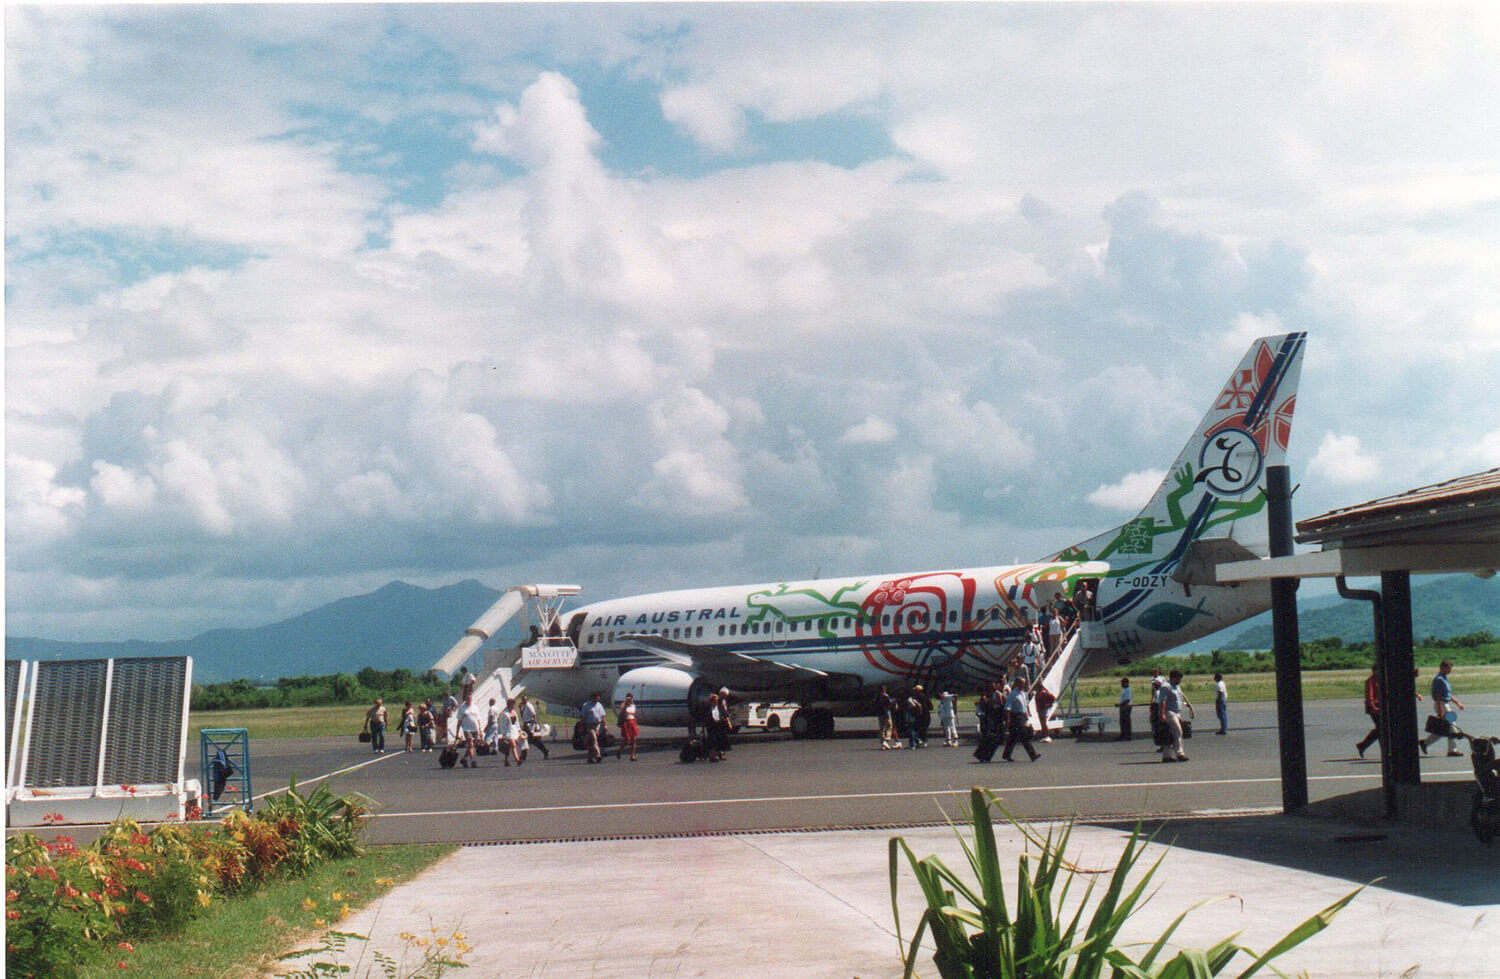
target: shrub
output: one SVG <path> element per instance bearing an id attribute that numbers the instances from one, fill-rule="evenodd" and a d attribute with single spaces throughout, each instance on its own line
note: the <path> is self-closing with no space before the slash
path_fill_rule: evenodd
<path id="1" fill-rule="evenodd" d="M 1013 820 L 1039 852 L 1021 855 L 1015 893 L 1007 898 L 989 808 L 996 801 L 992 791 L 971 789 L 970 817 L 974 844 L 960 838 L 978 887 L 961 879 L 935 856 L 918 860 L 901 837 L 890 839 L 889 860 L 892 907 L 906 978 L 914 974 L 924 932 L 931 929 L 936 950 L 933 961 L 943 979 L 979 977 L 1097 977 L 1104 974 L 1137 977 L 1218 975 L 1242 951 L 1254 960 L 1240 975 L 1247 976 L 1323 929 L 1363 888 L 1357 889 L 1304 922 L 1260 956 L 1228 937 L 1207 949 L 1183 949 L 1164 963 L 1157 963 L 1173 933 L 1192 909 L 1179 915 L 1138 961 L 1116 939 L 1127 919 L 1147 899 L 1147 886 L 1166 855 L 1156 860 L 1133 885 L 1130 880 L 1150 841 L 1137 830 L 1131 835 L 1087 923 L 1082 920 L 1099 880 L 1065 859 L 1072 823 L 1066 825 L 1055 840 L 1051 831 L 1041 839 Z M 927 902 L 909 946 L 903 942 L 897 900 L 898 867 L 904 852 Z M 1063 908 L 1069 891 L 1081 874 L 1089 881 L 1071 919 Z"/>
<path id="2" fill-rule="evenodd" d="M 288 793 L 272 799 L 254 816 L 235 809 L 218 825 L 158 827 L 146 835 L 134 821 L 117 820 L 91 845 L 80 848 L 66 835 L 45 842 L 33 834 L 21 834 L 7 841 L 6 943 L 8 976 L 72 976 L 81 960 L 111 946 L 130 951 L 129 939 L 176 931 L 213 902 L 213 895 L 238 893 L 272 877 L 301 875 L 322 862 L 358 854 L 359 817 L 365 812 L 363 797 L 337 797 L 323 787 L 304 798 L 294 787 Z"/>

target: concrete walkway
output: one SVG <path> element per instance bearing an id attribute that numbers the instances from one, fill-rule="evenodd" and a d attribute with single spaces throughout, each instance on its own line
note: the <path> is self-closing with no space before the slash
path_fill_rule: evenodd
<path id="1" fill-rule="evenodd" d="M 464 958 L 471 976 L 662 976 L 875 977 L 901 974 L 889 892 L 887 840 L 901 834 L 921 857 L 935 852 L 957 871 L 968 866 L 951 829 L 796 833 L 468 847 L 341 923 L 340 929 L 370 936 L 369 947 L 351 947 L 343 958 L 360 975 L 375 974 L 372 949 L 416 963 L 420 951 L 400 937 L 403 932 L 429 938 L 461 932 L 472 949 Z M 1174 937 L 1180 946 L 1203 947 L 1238 931 L 1241 944 L 1263 950 L 1306 918 L 1362 884 L 1380 876 L 1322 933 L 1274 964 L 1283 971 L 1332 976 L 1500 977 L 1500 849 L 1486 851 L 1470 836 L 1395 828 L 1378 830 L 1323 820 L 1267 816 L 1177 821 L 1163 828 L 1160 838 L 1176 840 L 1155 879 L 1160 891 L 1127 925 L 1126 939 L 1150 942 L 1187 907 L 1206 899 L 1224 898 L 1194 911 Z M 1076 826 L 1069 853 L 1082 868 L 1109 868 L 1117 858 L 1129 833 L 1113 826 Z M 908 939 L 923 907 L 914 879 L 904 865 L 900 875 L 902 926 Z M 1019 831 L 1007 825 L 999 833 L 1004 866 L 1012 869 L 1025 844 Z M 918 972 L 936 975 L 928 955 Z"/>

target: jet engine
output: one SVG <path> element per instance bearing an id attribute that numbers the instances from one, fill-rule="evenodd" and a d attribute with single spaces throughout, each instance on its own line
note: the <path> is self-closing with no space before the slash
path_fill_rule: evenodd
<path id="1" fill-rule="evenodd" d="M 628 693 L 634 695 L 638 721 L 642 724 L 658 726 L 684 726 L 705 721 L 708 716 L 708 697 L 715 691 L 709 681 L 685 670 L 664 666 L 649 666 L 629 670 L 620 676 L 613 690 L 612 703 L 619 704 Z"/>

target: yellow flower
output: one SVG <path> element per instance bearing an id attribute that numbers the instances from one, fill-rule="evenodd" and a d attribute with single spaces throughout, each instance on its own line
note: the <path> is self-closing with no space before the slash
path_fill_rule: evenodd
<path id="1" fill-rule="evenodd" d="M 318 905 L 317 902 L 309 898 L 305 898 L 302 902 L 303 909 L 309 911 L 316 909 Z"/>
<path id="2" fill-rule="evenodd" d="M 318 918 L 314 920 L 314 926 L 318 928 L 326 927 L 326 922 L 323 918 Z"/>
<path id="3" fill-rule="evenodd" d="M 462 941 L 466 939 L 466 935 L 465 933 L 454 931 L 453 937 L 455 940 Z"/>
<path id="4" fill-rule="evenodd" d="M 374 883 L 379 886 L 384 887 L 389 887 L 394 885 L 394 879 L 388 878 L 379 878 L 375 879 Z"/>
<path id="5" fill-rule="evenodd" d="M 333 901 L 338 902 L 343 901 L 343 895 L 338 891 L 333 891 L 330 896 Z"/>
<path id="6" fill-rule="evenodd" d="M 211 896 L 206 892 L 200 890 L 197 894 L 197 900 L 201 907 L 208 907 L 211 902 Z"/>
<path id="7" fill-rule="evenodd" d="M 350 906 L 346 903 L 341 906 L 339 913 L 339 917 L 341 920 L 350 914 Z"/>

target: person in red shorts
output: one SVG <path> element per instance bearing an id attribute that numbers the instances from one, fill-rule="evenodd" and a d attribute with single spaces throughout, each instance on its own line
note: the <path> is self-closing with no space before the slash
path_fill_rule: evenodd
<path id="1" fill-rule="evenodd" d="M 617 754 L 617 761 L 622 758 L 627 744 L 630 751 L 630 760 L 637 761 L 636 750 L 638 731 L 638 725 L 636 716 L 637 710 L 632 693 L 628 693 L 618 710 L 618 720 L 620 727 L 621 739 Z"/>

